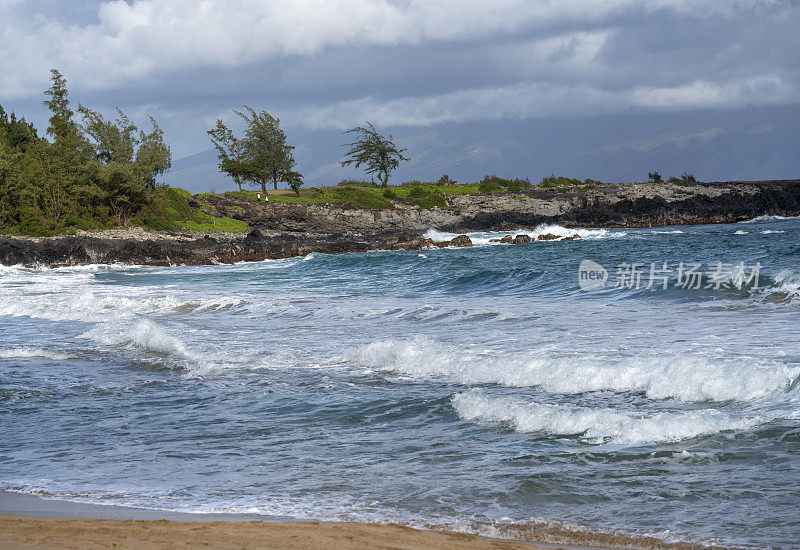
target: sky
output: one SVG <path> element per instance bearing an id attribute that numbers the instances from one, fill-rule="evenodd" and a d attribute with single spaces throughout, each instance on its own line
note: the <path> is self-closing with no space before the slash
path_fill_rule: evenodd
<path id="1" fill-rule="evenodd" d="M 53 67 L 66 76 L 72 99 L 111 116 L 116 105 L 142 123 L 149 112 L 160 122 L 173 149 L 174 166 L 166 181 L 197 191 L 230 187 L 231 182 L 219 174 L 207 132 L 219 117 L 237 128 L 234 110 L 246 104 L 279 116 L 308 185 L 332 184 L 344 177 L 363 177 L 363 172 L 338 166 L 347 140 L 341 131 L 369 121 L 407 148 L 412 160 L 397 171 L 393 180 L 434 179 L 446 172 L 460 180 L 476 180 L 488 173 L 536 180 L 552 172 L 573 177 L 623 181 L 643 178 L 655 168 L 666 174 L 687 170 L 706 180 L 800 178 L 800 3 L 796 0 L 445 0 L 127 0 L 0 0 L 0 104 L 46 128 L 47 113 L 40 104 Z"/>

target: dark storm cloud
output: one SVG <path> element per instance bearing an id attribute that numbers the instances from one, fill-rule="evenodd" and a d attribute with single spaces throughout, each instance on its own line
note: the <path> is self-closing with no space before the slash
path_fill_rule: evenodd
<path id="1" fill-rule="evenodd" d="M 153 113 L 165 127 L 178 155 L 208 147 L 204 132 L 220 115 L 231 121 L 230 110 L 244 103 L 274 110 L 289 128 L 338 130 L 367 119 L 385 127 L 434 127 L 438 124 L 606 115 L 613 113 L 682 112 L 697 109 L 746 109 L 752 106 L 789 105 L 800 103 L 799 45 L 800 9 L 786 1 L 634 0 L 535 2 L 525 0 L 428 2 L 373 0 L 342 0 L 338 2 L 283 2 L 259 0 L 59 2 L 8 0 L 0 5 L 0 101 L 34 111 L 34 118 L 45 119 L 39 103 L 51 67 L 59 67 L 68 78 L 74 98 L 103 110 L 120 104 L 134 116 Z"/>

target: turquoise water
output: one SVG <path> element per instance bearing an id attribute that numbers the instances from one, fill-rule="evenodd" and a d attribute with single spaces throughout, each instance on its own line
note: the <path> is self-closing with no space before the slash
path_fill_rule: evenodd
<path id="1" fill-rule="evenodd" d="M 557 525 L 747 546 L 793 547 L 800 538 L 800 341 L 800 219 L 765 218 L 743 224 L 649 229 L 579 230 L 580 241 L 498 245 L 487 241 L 503 234 L 472 234 L 476 248 L 327 255 L 228 266 L 160 268 L 105 266 L 43 270 L 0 267 L 0 489 L 48 494 L 59 498 L 176 510 L 244 512 L 300 518 L 399 521 L 501 535 L 507 525 L 553 522 Z M 714 262 L 760 264 L 758 287 L 680 289 L 672 272 L 668 286 L 646 289 L 650 263 L 696 262 L 708 269 Z M 578 265 L 589 258 L 610 271 L 606 288 L 585 293 L 578 285 Z M 645 264 L 641 288 L 613 288 L 620 263 Z M 530 233 L 576 233 L 559 227 L 539 227 Z"/>

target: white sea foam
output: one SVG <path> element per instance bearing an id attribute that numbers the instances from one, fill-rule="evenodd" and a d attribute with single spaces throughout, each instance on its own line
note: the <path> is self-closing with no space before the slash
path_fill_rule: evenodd
<path id="1" fill-rule="evenodd" d="M 457 394 L 452 398 L 452 405 L 462 419 L 475 422 L 505 424 L 522 433 L 539 433 L 558 436 L 576 436 L 588 443 L 611 443 L 625 445 L 636 445 L 684 440 L 725 431 L 740 431 L 749 429 L 770 420 L 760 416 L 736 418 L 717 410 L 707 409 L 673 413 L 659 413 L 648 416 L 604 408 L 571 407 L 563 405 L 540 404 L 514 397 L 490 397 L 480 389 Z"/>
<path id="2" fill-rule="evenodd" d="M 762 233 L 760 234 L 782 234 L 786 232 L 783 230 L 765 230 L 760 232 Z"/>
<path id="3" fill-rule="evenodd" d="M 784 220 L 791 219 L 797 219 L 797 217 L 788 217 L 773 215 L 762 215 L 749 220 L 745 220 L 739 223 L 745 224 L 763 222 Z"/>
<path id="4" fill-rule="evenodd" d="M 538 387 L 550 393 L 575 394 L 592 391 L 643 392 L 651 399 L 674 399 L 689 402 L 738 400 L 747 401 L 763 398 L 788 389 L 800 375 L 800 366 L 791 366 L 775 361 L 758 361 L 748 357 L 715 358 L 680 355 L 649 355 L 644 357 L 622 358 L 602 355 L 558 356 L 549 351 L 504 354 L 451 348 L 426 339 L 418 338 L 409 340 L 388 340 L 374 342 L 351 351 L 345 359 L 358 365 L 417 378 L 424 377 L 444 377 L 462 384 L 490 383 L 511 387 Z"/>
<path id="5" fill-rule="evenodd" d="M 792 270 L 782 270 L 776 274 L 774 279 L 775 284 L 771 286 L 761 288 L 760 291 L 764 298 L 768 298 L 772 296 L 776 296 L 790 300 L 800 296 L 800 273 Z"/>
<path id="6" fill-rule="evenodd" d="M 745 235 L 749 234 L 749 231 L 739 230 L 738 230 L 734 232 L 734 234 L 739 235 Z"/>
<path id="7" fill-rule="evenodd" d="M 499 244 L 490 241 L 494 239 L 500 239 L 505 236 L 528 235 L 535 241 L 540 235 L 553 234 L 562 238 L 578 234 L 583 239 L 598 239 L 621 238 L 626 236 L 627 232 L 623 231 L 602 229 L 570 229 L 559 225 L 549 224 L 542 224 L 533 229 L 519 229 L 514 231 L 500 232 L 480 232 L 466 233 L 476 246 L 482 245 Z M 425 237 L 438 241 L 449 241 L 460 234 L 445 232 L 434 229 L 430 229 L 425 233 Z"/>
<path id="8" fill-rule="evenodd" d="M 115 324 L 101 324 L 84 333 L 80 337 L 94 340 L 103 344 L 112 345 L 132 346 L 153 353 L 161 355 L 186 355 L 186 346 L 177 338 L 169 334 L 162 328 L 147 319 L 140 319 L 126 326 Z"/>
<path id="9" fill-rule="evenodd" d="M 44 358 L 59 361 L 73 359 L 72 355 L 59 351 L 50 349 L 26 346 L 6 349 L 0 349 L 0 359 L 23 359 Z"/>

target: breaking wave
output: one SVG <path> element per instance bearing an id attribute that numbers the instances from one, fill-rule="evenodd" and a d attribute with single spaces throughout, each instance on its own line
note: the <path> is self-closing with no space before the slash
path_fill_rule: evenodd
<path id="1" fill-rule="evenodd" d="M 528 235 L 535 241 L 540 235 L 552 234 L 562 238 L 577 235 L 582 239 L 609 239 L 626 237 L 628 233 L 624 231 L 603 229 L 572 229 L 553 224 L 542 224 L 533 229 L 519 229 L 514 231 L 496 232 L 480 232 L 466 233 L 475 245 L 488 245 L 501 244 L 491 240 L 507 236 Z M 424 236 L 437 241 L 449 241 L 460 234 L 445 232 L 434 229 L 429 229 Z"/>
<path id="2" fill-rule="evenodd" d="M 722 432 L 747 430 L 770 420 L 764 417 L 736 418 L 717 410 L 708 409 L 671 413 L 658 413 L 647 416 L 605 408 L 570 407 L 563 405 L 541 404 L 514 397 L 489 397 L 482 390 L 477 389 L 457 394 L 452 399 L 452 405 L 462 419 L 474 422 L 504 424 L 521 433 L 540 433 L 553 436 L 578 437 L 582 442 L 592 444 L 611 443 L 631 446 L 652 443 L 679 441 Z"/>
<path id="3" fill-rule="evenodd" d="M 414 377 L 443 377 L 461 384 L 495 384 L 510 387 L 537 387 L 549 393 L 572 394 L 604 390 L 619 392 L 643 392 L 650 399 L 673 399 L 688 402 L 721 401 L 752 401 L 792 388 L 800 376 L 800 365 L 791 366 L 778 362 L 758 361 L 748 357 L 716 358 L 677 355 L 618 358 L 597 355 L 555 356 L 550 352 L 536 352 L 504 354 L 450 348 L 426 339 L 418 338 L 410 340 L 391 340 L 374 342 L 351 351 L 345 359 L 362 367 Z"/>

